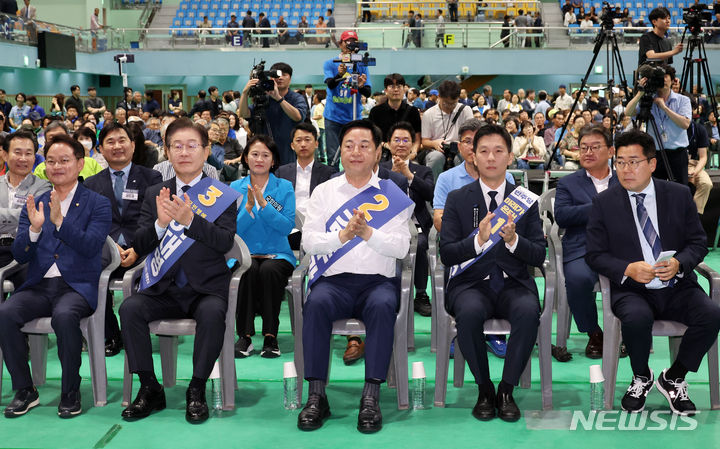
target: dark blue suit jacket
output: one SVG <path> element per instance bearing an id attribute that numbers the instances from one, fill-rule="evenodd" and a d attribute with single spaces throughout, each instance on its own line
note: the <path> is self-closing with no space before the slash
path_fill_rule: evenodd
<path id="1" fill-rule="evenodd" d="M 20 291 L 33 286 L 40 282 L 53 264 L 57 265 L 64 281 L 84 298 L 93 309 L 97 308 L 98 286 L 102 265 L 102 250 L 111 225 L 111 206 L 106 198 L 78 184 L 72 203 L 58 232 L 50 219 L 50 190 L 35 200 L 36 204 L 44 203 L 45 220 L 40 236 L 36 242 L 31 242 L 29 236 L 30 223 L 27 212 L 27 206 L 24 206 L 20 216 L 18 230 L 12 249 L 13 256 L 20 263 L 29 263 L 26 282 L 15 291 Z"/>
<path id="2" fill-rule="evenodd" d="M 194 216 L 190 226 L 184 233 L 195 241 L 165 275 L 162 279 L 142 292 L 151 295 L 158 295 L 164 293 L 173 281 L 175 274 L 182 268 L 192 289 L 201 294 L 212 295 L 227 299 L 231 274 L 223 255 L 233 247 L 236 227 L 237 207 L 234 202 L 212 223 L 197 215 Z M 157 219 L 156 199 L 162 187 L 168 187 L 172 196 L 177 192 L 176 178 L 174 177 L 166 181 L 148 188 L 143 202 L 134 244 L 135 251 L 142 257 L 155 250 L 159 244 L 154 224 Z M 194 300 L 194 298 L 174 298 L 188 308 L 190 304 L 183 299 Z"/>
<path id="3" fill-rule="evenodd" d="M 393 172 L 382 166 L 379 166 L 378 171 L 378 178 L 383 179 L 387 179 L 392 180 L 403 192 L 407 193 L 409 189 L 408 182 L 407 178 L 399 173 Z M 332 175 L 331 178 L 343 175 L 345 171 L 341 171 Z"/>
<path id="4" fill-rule="evenodd" d="M 593 270 L 609 278 L 612 283 L 613 293 L 632 290 L 646 290 L 644 284 L 640 284 L 629 278 L 621 285 L 625 269 L 630 263 L 644 260 L 627 190 L 619 184 L 599 194 L 594 200 L 587 228 L 587 253 L 585 257 L 587 263 Z M 663 250 L 676 250 L 675 258 L 680 262 L 680 270 L 684 275 L 674 288 L 680 287 L 689 283 L 697 285 L 696 276 L 693 270 L 704 258 L 707 253 L 707 238 L 699 219 L 689 188 L 680 184 L 657 179 L 653 179 L 655 186 L 657 203 L 658 231 Z"/>
<path id="5" fill-rule="evenodd" d="M 537 296 L 537 288 L 528 271 L 528 265 L 539 267 L 543 264 L 546 252 L 546 244 L 536 202 L 516 224 L 518 240 L 514 253 L 510 253 L 502 240 L 493 246 L 491 250 L 462 273 L 451 280 L 448 289 L 448 307 L 451 307 L 453 299 L 461 292 L 488 276 L 495 265 Z M 452 192 L 448 196 L 443 215 L 440 236 L 440 256 L 443 263 L 447 268 L 477 257 L 473 241 L 478 237 L 469 235 L 475 228 L 473 221 L 473 207 L 478 206 L 480 220 L 488 213 L 479 182 L 473 182 Z M 508 196 L 516 187 L 507 182 L 503 198 Z"/>
<path id="6" fill-rule="evenodd" d="M 428 167 L 413 162 L 409 162 L 409 169 L 414 175 L 413 181 L 409 185 L 409 196 L 415 203 L 414 214 L 424 232 L 428 233 L 434 224 L 426 203 L 432 201 L 434 190 L 434 180 L 432 170 Z M 385 161 L 380 163 L 380 168 L 390 171 L 392 170 L 392 161 Z"/>
<path id="7" fill-rule="evenodd" d="M 598 194 L 592 181 L 588 176 L 586 170 L 581 168 L 574 173 L 559 179 L 557 186 L 554 209 L 554 217 L 560 227 L 565 229 L 565 233 L 562 239 L 563 261 L 567 262 L 584 257 L 586 244 L 586 228 L 592 205 L 593 198 Z M 619 184 L 615 171 L 609 181 L 609 188 Z"/>
<path id="8" fill-rule="evenodd" d="M 127 247 L 133 247 L 135 233 L 138 227 L 138 222 L 140 215 L 141 206 L 144 200 L 145 192 L 148 187 L 162 182 L 162 175 L 156 171 L 137 164 L 132 164 L 128 177 L 126 189 L 138 190 L 138 200 L 123 200 L 123 209 L 121 215 L 114 193 L 112 174 L 107 168 L 83 181 L 85 186 L 109 199 L 112 207 L 112 224 L 110 232 L 110 236 L 117 242 L 121 233 L 123 234 Z"/>

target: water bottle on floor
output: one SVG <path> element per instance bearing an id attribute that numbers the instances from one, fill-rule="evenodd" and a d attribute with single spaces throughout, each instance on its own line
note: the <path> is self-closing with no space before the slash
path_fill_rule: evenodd
<path id="1" fill-rule="evenodd" d="M 413 410 L 420 410 L 425 409 L 424 402 L 425 404 L 425 390 L 426 376 L 423 362 L 412 362 L 412 383 L 411 387 L 412 403 Z"/>
<path id="2" fill-rule="evenodd" d="M 599 411 L 604 409 L 604 377 L 602 373 L 601 365 L 590 365 L 590 409 L 593 410 Z"/>
<path id="3" fill-rule="evenodd" d="M 294 362 L 284 362 L 284 394 L 283 399 L 285 410 L 294 410 L 299 408 L 297 397 L 297 374 Z"/>
<path id="4" fill-rule="evenodd" d="M 211 393 L 213 414 L 219 416 L 222 412 L 223 405 L 222 400 L 220 380 L 220 374 L 219 365 L 217 360 L 214 365 L 213 369 L 210 375 L 211 385 Z"/>

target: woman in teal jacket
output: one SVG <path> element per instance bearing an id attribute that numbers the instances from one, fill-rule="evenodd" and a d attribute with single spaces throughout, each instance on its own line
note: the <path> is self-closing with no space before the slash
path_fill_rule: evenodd
<path id="1" fill-rule="evenodd" d="M 287 282 L 297 262 L 289 245 L 287 237 L 295 225 L 295 198 L 292 185 L 289 181 L 275 177 L 273 173 L 279 162 L 277 146 L 268 136 L 259 135 L 250 139 L 242 156 L 242 162 L 249 170 L 249 175 L 229 185 L 243 195 L 238 199 L 237 233 L 247 245 L 252 256 L 252 264 L 241 280 L 236 320 L 236 328 L 239 337 L 235 347 L 235 356 L 240 358 L 250 356 L 253 351 L 251 336 L 255 334 L 254 322 L 255 312 L 259 311 L 263 321 L 262 330 L 264 341 L 261 356 L 268 358 L 278 357 L 280 352 L 277 340 L 280 308 Z"/>

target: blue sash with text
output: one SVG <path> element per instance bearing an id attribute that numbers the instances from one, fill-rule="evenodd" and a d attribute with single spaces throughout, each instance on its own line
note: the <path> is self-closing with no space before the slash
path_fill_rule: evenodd
<path id="1" fill-rule="evenodd" d="M 481 254 L 460 264 L 450 267 L 448 281 L 463 272 L 487 253 L 496 244 L 503 238 L 498 234 L 511 216 L 514 222 L 517 222 L 538 199 L 540 197 L 523 187 L 517 187 L 503 201 L 494 212 L 495 215 L 491 221 L 491 231 L 489 239 L 491 243 Z M 476 236 L 479 231 L 477 227 L 469 236 Z"/>
<path id="2" fill-rule="evenodd" d="M 330 216 L 326 224 L 326 232 L 339 232 L 345 228 L 355 209 L 364 213 L 368 225 L 374 229 L 379 229 L 404 210 L 414 204 L 407 194 L 390 180 L 379 180 L 380 188 L 370 187 L 349 200 Z M 347 242 L 339 250 L 327 255 L 317 255 L 311 256 L 308 274 L 309 279 L 308 287 L 318 280 L 323 273 L 339 259 L 364 240 L 357 236 Z"/>
<path id="3" fill-rule="evenodd" d="M 153 253 L 146 258 L 140 282 L 140 290 L 146 289 L 159 281 L 180 258 L 195 241 L 184 234 L 185 227 L 181 224 L 172 219 L 160 243 Z M 214 222 L 228 207 L 236 201 L 240 193 L 219 181 L 205 176 L 196 185 L 189 189 L 187 193 L 192 204 L 192 209 L 195 214 L 210 222 Z"/>

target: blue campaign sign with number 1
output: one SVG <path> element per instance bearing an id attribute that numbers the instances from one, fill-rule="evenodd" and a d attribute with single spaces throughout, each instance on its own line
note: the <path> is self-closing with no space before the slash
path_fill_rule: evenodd
<path id="1" fill-rule="evenodd" d="M 185 229 L 183 225 L 173 220 L 169 225 L 160 243 L 153 253 L 146 258 L 140 282 L 140 290 L 150 287 L 162 278 L 167 272 L 192 245 L 195 241 L 184 234 Z M 186 193 L 190 199 L 193 212 L 200 217 L 210 222 L 214 222 L 228 207 L 236 201 L 240 193 L 219 181 L 205 176 Z"/>

